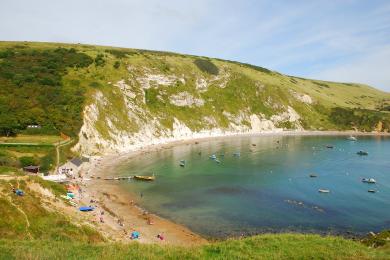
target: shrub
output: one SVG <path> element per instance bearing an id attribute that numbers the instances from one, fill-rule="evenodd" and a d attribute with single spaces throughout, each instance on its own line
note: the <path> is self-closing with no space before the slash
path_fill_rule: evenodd
<path id="1" fill-rule="evenodd" d="M 196 59 L 194 62 L 194 63 L 198 68 L 199 69 L 203 72 L 205 72 L 212 75 L 218 75 L 219 71 L 218 67 L 211 62 L 211 61 L 203 59 Z"/>
<path id="2" fill-rule="evenodd" d="M 105 61 L 104 56 L 103 54 L 98 54 L 95 59 L 94 61 L 96 66 L 103 66 L 105 65 Z"/>
<path id="3" fill-rule="evenodd" d="M 32 165 L 35 165 L 36 163 L 36 161 L 34 157 L 24 156 L 22 157 L 20 157 L 19 160 L 21 166 L 24 167 Z"/>
<path id="4" fill-rule="evenodd" d="M 118 61 L 116 61 L 113 66 L 116 70 L 117 69 L 120 67 L 120 62 Z"/>

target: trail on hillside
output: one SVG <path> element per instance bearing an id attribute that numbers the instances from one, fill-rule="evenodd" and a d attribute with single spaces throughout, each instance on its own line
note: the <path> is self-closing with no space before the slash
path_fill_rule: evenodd
<path id="1" fill-rule="evenodd" d="M 29 238 L 31 239 L 33 238 L 29 230 L 30 228 L 30 223 L 27 214 L 17 205 L 12 201 L 12 198 L 13 197 L 2 194 L 8 200 L 10 204 L 18 210 L 24 217 L 26 224 L 26 231 Z M 19 190 L 20 184 L 18 178 L 16 178 L 17 183 L 17 187 Z M 11 184 L 9 185 L 12 187 L 14 187 Z"/>
<path id="2" fill-rule="evenodd" d="M 72 141 L 73 143 L 73 139 L 69 139 L 58 143 L 58 145 L 55 145 L 56 149 L 56 162 L 55 173 L 57 173 L 57 169 L 59 165 L 60 161 L 60 149 L 61 147 L 71 143 Z"/>

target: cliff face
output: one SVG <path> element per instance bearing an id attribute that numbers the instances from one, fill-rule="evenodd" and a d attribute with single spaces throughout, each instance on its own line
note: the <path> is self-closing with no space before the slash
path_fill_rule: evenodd
<path id="1" fill-rule="evenodd" d="M 290 77 L 260 68 L 217 60 L 183 56 L 151 55 L 138 55 L 120 59 L 121 68 L 105 71 L 103 67 L 96 69 L 95 74 L 106 75 L 97 83 L 99 87 L 92 89 L 84 110 L 83 123 L 79 135 L 79 142 L 74 149 L 83 154 L 100 154 L 128 152 L 148 145 L 193 138 L 239 134 L 311 129 L 316 130 L 338 129 L 329 118 L 329 112 L 332 106 L 354 107 L 353 103 L 346 95 L 350 89 L 366 89 L 376 94 L 378 91 L 359 85 L 350 86 L 340 83 L 326 83 Z M 377 101 L 376 97 L 368 101 L 367 107 L 373 107 Z M 207 67 L 197 66 L 196 61 L 201 61 Z M 110 61 L 110 54 L 105 58 Z"/>
<path id="2" fill-rule="evenodd" d="M 229 88 L 236 88 L 237 95 L 241 94 L 239 85 L 235 86 L 228 85 L 232 75 L 224 71 L 216 76 L 201 76 L 194 74 L 158 74 L 151 72 L 153 68 L 142 68 L 142 72 L 134 73 L 134 67 L 128 65 L 126 78 L 121 79 L 115 83 L 107 82 L 111 87 L 108 94 L 103 90 L 95 90 L 90 99 L 90 103 L 84 108 L 83 124 L 80 131 L 78 143 L 74 149 L 83 154 L 98 154 L 128 152 L 144 146 L 172 141 L 203 137 L 207 137 L 238 134 L 282 131 L 285 124 L 288 129 L 304 130 L 301 123 L 301 117 L 290 104 L 284 104 L 272 102 L 272 95 L 267 97 L 264 105 L 275 111 L 268 116 L 260 111 L 254 112 L 250 102 L 247 106 L 242 105 L 239 97 L 233 97 L 233 102 L 237 102 L 235 110 L 229 108 L 219 109 L 213 104 L 214 98 L 223 103 L 224 95 L 205 98 L 209 89 L 216 88 L 223 90 Z M 295 101 L 307 106 L 313 105 L 313 100 L 309 95 L 293 91 L 287 96 Z M 266 88 L 259 82 L 253 82 L 254 91 L 249 98 L 262 104 L 262 89 Z M 149 96 L 150 91 L 154 92 L 154 98 Z M 114 113 L 119 110 L 121 115 Z M 190 82 L 195 82 L 192 86 Z"/>

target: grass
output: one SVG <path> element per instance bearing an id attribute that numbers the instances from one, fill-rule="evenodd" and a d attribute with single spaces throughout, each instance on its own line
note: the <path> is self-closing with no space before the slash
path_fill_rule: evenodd
<path id="1" fill-rule="evenodd" d="M 0 143 L 30 143 L 49 144 L 53 144 L 58 142 L 62 140 L 60 136 L 54 135 L 26 135 L 20 134 L 20 135 L 9 137 L 0 137 Z"/>
<path id="2" fill-rule="evenodd" d="M 102 242 L 104 240 L 100 234 L 92 228 L 81 224 L 73 223 L 70 218 L 55 210 L 51 210 L 51 206 L 50 201 L 54 202 L 59 199 L 59 195 L 66 195 L 66 190 L 62 185 L 42 180 L 38 177 L 30 176 L 23 176 L 20 178 L 7 181 L 0 179 L 0 210 L 1 214 L 0 223 L 0 237 L 3 239 L 15 240 L 13 239 L 24 240 L 37 239 L 44 240 L 68 242 L 73 240 L 88 243 Z M 40 193 L 34 188 L 31 187 L 32 183 L 36 183 L 52 192 L 57 198 L 51 199 Z M 25 194 L 24 196 L 16 196 L 11 190 L 11 185 L 23 190 Z"/>
<path id="3" fill-rule="evenodd" d="M 376 249 L 371 249 L 357 242 L 351 241 L 336 237 L 322 237 L 315 235 L 281 234 L 279 235 L 271 234 L 273 235 L 263 235 L 237 240 L 230 240 L 222 242 L 216 242 L 208 245 L 189 248 L 168 246 L 150 245 L 139 244 L 135 242 L 127 245 L 116 243 L 94 244 L 89 244 L 72 241 L 65 242 L 61 241 L 34 240 L 30 241 L 0 240 L 0 258 L 15 259 L 94 259 L 102 258 L 105 259 L 385 259 L 389 256 L 388 251 Z"/>

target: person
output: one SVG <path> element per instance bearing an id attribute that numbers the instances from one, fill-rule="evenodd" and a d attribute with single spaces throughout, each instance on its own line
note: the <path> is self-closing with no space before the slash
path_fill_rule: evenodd
<path id="1" fill-rule="evenodd" d="M 164 240 L 164 237 L 162 233 L 159 233 L 157 236 L 157 238 L 161 239 L 159 240 Z"/>
<path id="2" fill-rule="evenodd" d="M 104 223 L 104 221 L 103 216 L 100 216 L 100 222 L 103 223 Z"/>

